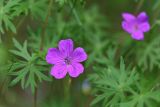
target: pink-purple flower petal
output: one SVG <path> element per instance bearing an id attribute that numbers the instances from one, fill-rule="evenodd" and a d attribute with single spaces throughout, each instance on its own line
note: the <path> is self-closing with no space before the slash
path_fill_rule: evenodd
<path id="1" fill-rule="evenodd" d="M 71 39 L 67 39 L 65 40 L 61 40 L 59 43 L 59 49 L 54 48 L 50 48 L 48 51 L 47 55 L 46 56 L 46 60 L 49 64 L 53 64 L 54 65 L 51 69 L 51 70 L 50 74 L 56 78 L 57 79 L 61 79 L 65 77 L 68 72 L 71 77 L 78 77 L 82 72 L 83 74 L 84 69 L 83 65 L 78 62 L 86 61 L 85 60 L 87 59 L 87 55 L 83 48 L 79 47 L 74 50 L 73 49 L 73 41 Z"/>
<path id="2" fill-rule="evenodd" d="M 144 23 L 139 24 L 139 29 L 144 32 L 148 32 L 150 29 L 150 24 L 148 22 L 144 22 Z"/>
<path id="3" fill-rule="evenodd" d="M 131 37 L 136 40 L 143 40 L 144 38 L 144 32 L 148 32 L 150 29 L 150 25 L 148 21 L 148 17 L 146 13 L 145 12 L 141 12 L 137 17 L 132 15 L 133 14 L 127 13 L 123 13 L 122 16 L 124 19 L 122 22 L 122 28 L 127 32 L 132 35 L 131 36 Z"/>
<path id="4" fill-rule="evenodd" d="M 61 53 L 63 53 L 65 57 L 70 55 L 73 51 L 73 41 L 70 39 L 65 39 L 67 40 L 62 40 L 60 41 L 58 46 Z"/>
<path id="5" fill-rule="evenodd" d="M 133 39 L 138 40 L 143 40 L 144 39 L 144 35 L 142 31 L 137 31 L 133 33 L 131 34 L 133 35 L 131 35 Z"/>
<path id="6" fill-rule="evenodd" d="M 146 13 L 147 12 L 142 12 L 137 16 L 137 20 L 140 22 L 143 22 L 148 21 L 148 17 Z"/>
<path id="7" fill-rule="evenodd" d="M 126 13 L 126 12 L 122 14 L 122 18 L 123 17 L 125 21 L 129 22 L 135 20 L 137 18 L 135 16 L 129 13 Z"/>
<path id="8" fill-rule="evenodd" d="M 125 21 L 122 22 L 122 27 L 126 32 L 131 33 L 133 32 L 132 27 L 133 26 L 129 25 L 131 24 Z"/>
<path id="9" fill-rule="evenodd" d="M 46 56 L 46 59 L 47 63 L 52 64 L 62 63 L 63 59 L 61 54 L 59 50 L 55 48 L 50 48 L 49 47 L 48 52 Z"/>
<path id="10" fill-rule="evenodd" d="M 78 77 L 82 72 L 83 74 L 84 69 L 83 65 L 79 63 L 73 63 L 67 67 L 69 74 L 71 77 Z"/>
<path id="11" fill-rule="evenodd" d="M 82 62 L 86 60 L 87 59 L 87 55 L 83 48 L 79 47 L 77 48 L 73 51 L 73 52 L 71 56 L 73 62 Z"/>
<path id="12" fill-rule="evenodd" d="M 67 66 L 63 64 L 56 64 L 58 65 L 54 65 L 51 69 L 51 70 L 50 74 L 56 78 L 57 79 L 61 79 L 65 77 L 67 73 Z"/>

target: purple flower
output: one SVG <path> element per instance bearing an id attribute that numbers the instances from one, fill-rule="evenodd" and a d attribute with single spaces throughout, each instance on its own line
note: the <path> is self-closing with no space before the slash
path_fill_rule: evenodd
<path id="1" fill-rule="evenodd" d="M 61 79 L 65 77 L 67 73 L 68 72 L 71 77 L 78 77 L 82 72 L 83 74 L 84 69 L 83 65 L 79 62 L 82 62 L 86 60 L 87 59 L 87 55 L 83 48 L 79 47 L 74 50 L 73 47 L 73 41 L 70 39 L 65 39 L 67 40 L 62 40 L 59 42 L 58 49 L 56 48 L 51 48 L 49 49 L 47 54 L 46 57 L 46 61 L 50 64 L 54 65 L 51 69 L 51 70 L 50 74 L 56 78 L 57 79 Z"/>
<path id="2" fill-rule="evenodd" d="M 122 20 L 122 28 L 127 32 L 132 35 L 131 36 L 131 37 L 136 40 L 143 40 L 144 38 L 144 34 L 142 33 L 147 32 L 150 30 L 150 25 L 148 21 L 148 17 L 146 13 L 145 12 L 141 12 L 137 17 L 129 13 L 123 13 L 122 16 L 124 20 L 123 22 Z"/>

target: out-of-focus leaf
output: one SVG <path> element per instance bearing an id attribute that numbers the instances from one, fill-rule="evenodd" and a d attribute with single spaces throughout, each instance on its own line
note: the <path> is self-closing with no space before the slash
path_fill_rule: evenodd
<path id="1" fill-rule="evenodd" d="M 19 82 L 21 83 L 21 87 L 24 89 L 28 88 L 26 87 L 31 87 L 32 92 L 36 91 L 35 90 L 35 87 L 37 87 L 37 82 L 42 82 L 43 80 L 45 81 L 49 81 L 51 80 L 48 75 L 47 77 L 44 72 L 47 71 L 47 68 L 45 67 L 46 63 L 41 57 L 35 54 L 30 55 L 27 49 L 27 41 L 25 41 L 23 45 L 20 45 L 20 44 L 17 40 L 13 39 L 13 40 L 15 47 L 19 50 L 11 50 L 11 52 L 15 55 L 21 57 L 15 59 L 16 61 L 13 65 L 11 69 L 11 76 L 12 74 L 15 78 L 11 81 L 10 85 L 12 86 L 18 83 Z"/>

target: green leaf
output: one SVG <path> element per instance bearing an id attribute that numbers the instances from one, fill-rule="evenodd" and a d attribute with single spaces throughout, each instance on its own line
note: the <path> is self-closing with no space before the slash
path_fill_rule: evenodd
<path id="1" fill-rule="evenodd" d="M 43 72 L 49 70 L 46 68 L 48 68 L 44 62 L 45 62 L 37 53 L 33 53 L 31 56 L 27 49 L 27 42 L 26 40 L 23 44 L 23 46 L 15 39 L 13 39 L 14 45 L 15 46 L 17 50 L 13 50 L 9 51 L 12 52 L 15 56 L 19 56 L 21 58 L 16 58 L 11 69 L 10 75 L 14 76 L 15 78 L 11 81 L 10 85 L 12 86 L 20 82 L 21 84 L 22 89 L 27 89 L 29 86 L 34 94 L 35 88 L 39 82 L 47 81 L 51 81 L 50 77 L 46 76 Z"/>
<path id="2" fill-rule="evenodd" d="M 91 102 L 91 106 L 95 105 L 96 104 L 105 98 L 106 95 L 104 94 L 100 95 L 99 95 Z"/>
<path id="3" fill-rule="evenodd" d="M 156 67 L 160 68 L 160 53 L 159 55 L 160 51 L 160 41 L 159 43 L 160 39 L 160 36 L 159 35 L 153 39 L 149 44 L 145 44 L 145 47 L 137 52 L 138 60 L 138 64 L 143 67 L 144 70 L 150 69 L 148 70 L 152 71 L 154 67 Z"/>
<path id="4" fill-rule="evenodd" d="M 19 50 L 10 50 L 10 52 L 14 54 L 27 60 L 30 60 L 31 57 L 27 49 L 27 41 L 24 42 L 23 46 L 20 45 L 20 42 L 19 44 L 17 40 L 13 39 L 14 46 Z"/>
<path id="5" fill-rule="evenodd" d="M 60 6 L 62 6 L 66 3 L 68 3 L 66 2 L 70 0 L 56 0 L 56 2 L 58 2 Z"/>
<path id="6" fill-rule="evenodd" d="M 15 33 L 16 33 L 16 28 L 13 22 L 13 18 L 14 19 L 16 15 L 13 13 L 17 12 L 14 10 L 15 7 L 16 9 L 19 4 L 21 0 L 8 0 L 7 2 L 3 0 L 1 0 L 0 9 L 0 26 L 2 26 L 2 23 L 4 23 L 4 27 L 5 27 L 7 31 L 8 29 Z M 4 28 L 2 27 L 0 27 L 1 34 L 2 33 L 4 33 Z"/>
<path id="7" fill-rule="evenodd" d="M 93 105 L 98 103 L 99 101 L 103 101 L 102 106 L 107 107 L 116 106 L 120 106 L 120 103 L 118 102 L 124 102 L 122 101 L 126 100 L 126 94 L 129 93 L 131 94 L 135 91 L 131 90 L 136 86 L 136 82 L 137 83 L 139 78 L 137 73 L 134 70 L 136 69 L 131 70 L 127 70 L 125 66 L 123 58 L 121 56 L 120 67 L 121 68 L 116 68 L 115 65 L 106 65 L 108 66 L 107 69 L 105 69 L 102 67 L 101 67 L 98 69 L 95 70 L 100 71 L 93 74 L 92 73 L 90 77 L 89 75 L 89 79 L 93 85 L 94 93 L 97 97 L 93 101 L 92 103 Z M 106 64 L 108 64 L 104 62 L 104 66 Z M 94 79 L 93 77 L 92 75 L 94 75 Z"/>

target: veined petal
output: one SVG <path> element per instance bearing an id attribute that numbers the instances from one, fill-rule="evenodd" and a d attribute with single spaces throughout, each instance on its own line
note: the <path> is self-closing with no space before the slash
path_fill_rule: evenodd
<path id="1" fill-rule="evenodd" d="M 72 55 L 71 56 L 73 62 L 82 62 L 86 60 L 87 59 L 87 55 L 83 48 L 79 47 L 74 50 Z"/>
<path id="2" fill-rule="evenodd" d="M 144 23 L 139 24 L 139 29 L 144 32 L 148 32 L 150 29 L 150 24 L 148 22 L 144 22 Z"/>
<path id="3" fill-rule="evenodd" d="M 143 22 L 148 21 L 148 17 L 146 13 L 147 12 L 141 12 L 137 17 L 138 22 Z"/>
<path id="4" fill-rule="evenodd" d="M 122 23 L 122 27 L 126 32 L 131 33 L 132 33 L 133 29 L 132 25 L 133 27 L 133 24 L 128 23 L 130 22 L 123 21 Z"/>
<path id="5" fill-rule="evenodd" d="M 50 64 L 54 64 L 61 63 L 63 61 L 62 56 L 59 50 L 55 48 L 50 48 L 49 47 L 48 52 L 46 56 L 46 61 Z"/>
<path id="6" fill-rule="evenodd" d="M 57 79 L 61 79 L 65 77 L 67 73 L 67 66 L 64 64 L 56 64 L 58 65 L 54 65 L 51 69 L 51 70 L 50 74 L 56 78 Z"/>
<path id="7" fill-rule="evenodd" d="M 83 74 L 84 69 L 83 65 L 79 63 L 72 63 L 72 65 L 67 66 L 67 70 L 68 70 L 70 76 L 73 77 L 78 77 L 82 72 Z"/>
<path id="8" fill-rule="evenodd" d="M 62 40 L 59 42 L 59 46 L 58 46 L 61 53 L 64 54 L 65 57 L 70 55 L 73 51 L 73 41 L 70 39 L 65 39 L 67 40 Z"/>
<path id="9" fill-rule="evenodd" d="M 137 18 L 135 16 L 129 13 L 125 12 L 126 13 L 122 13 L 122 17 L 123 17 L 125 21 L 129 22 L 135 20 Z"/>
<path id="10" fill-rule="evenodd" d="M 143 40 L 144 39 L 144 35 L 142 31 L 135 31 L 135 32 L 131 34 L 133 35 L 131 35 L 133 39 L 138 40 Z"/>

